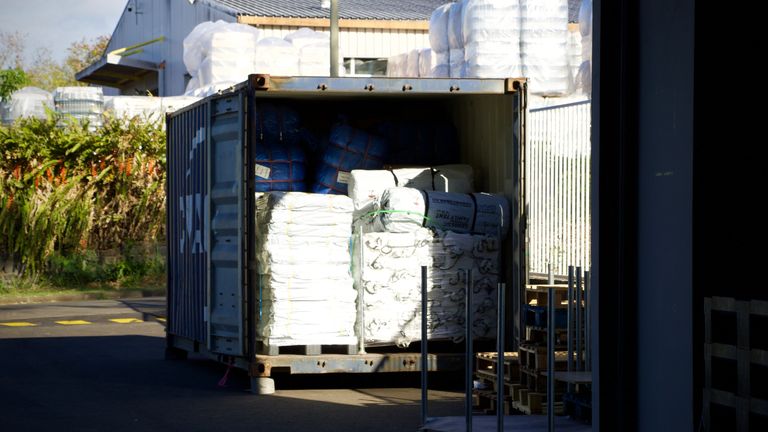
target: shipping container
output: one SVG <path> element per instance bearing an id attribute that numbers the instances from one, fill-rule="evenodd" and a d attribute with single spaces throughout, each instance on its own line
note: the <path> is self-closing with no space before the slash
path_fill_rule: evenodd
<path id="1" fill-rule="evenodd" d="M 527 85 L 524 79 L 451 79 L 271 77 L 267 75 L 250 75 L 247 81 L 167 116 L 168 196 L 168 309 L 167 352 L 170 357 L 197 352 L 246 370 L 254 380 L 253 389 L 273 374 L 356 373 L 420 371 L 420 356 L 417 343 L 409 350 L 391 347 L 330 353 L 308 350 L 296 354 L 263 352 L 254 336 L 259 317 L 258 280 L 255 261 L 255 154 L 262 131 L 253 114 L 266 104 L 283 104 L 300 112 L 309 129 L 325 127 L 343 115 L 374 120 L 451 121 L 458 143 L 458 162 L 473 166 L 477 191 L 503 194 L 509 200 L 512 224 L 503 244 L 502 277 L 507 286 L 508 326 L 519 334 L 522 306 L 519 294 L 527 281 L 525 260 L 524 177 L 525 110 Z M 464 368 L 463 343 L 434 353 L 430 343 L 429 370 L 460 370 Z M 512 349 L 516 335 L 507 343 Z"/>

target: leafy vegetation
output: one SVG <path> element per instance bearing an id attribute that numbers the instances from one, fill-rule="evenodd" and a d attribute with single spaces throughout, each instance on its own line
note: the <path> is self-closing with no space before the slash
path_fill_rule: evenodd
<path id="1" fill-rule="evenodd" d="M 11 69 L 0 70 L 0 102 L 7 102 L 10 98 L 13 92 L 23 87 L 29 81 L 28 78 L 23 70 L 16 68 Z"/>
<path id="2" fill-rule="evenodd" d="M 163 242 L 165 235 L 165 135 L 160 124 L 147 124 L 137 119 L 106 119 L 104 126 L 95 133 L 88 131 L 88 125 L 70 119 L 63 122 L 50 111 L 47 120 L 21 119 L 10 127 L 0 127 L 0 257 L 5 263 L 12 262 L 16 274 L 31 278 L 42 278 L 55 285 L 99 283 L 127 283 L 136 278 L 163 271 L 164 264 L 157 253 L 103 261 L 100 251 L 111 250 L 124 251 L 131 245 Z"/>

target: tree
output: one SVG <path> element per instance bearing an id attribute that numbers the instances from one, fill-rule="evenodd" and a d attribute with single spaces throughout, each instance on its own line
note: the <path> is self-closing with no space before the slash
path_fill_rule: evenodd
<path id="1" fill-rule="evenodd" d="M 17 31 L 12 33 L 10 32 L 0 31 L 0 69 L 14 68 L 19 69 L 23 68 L 24 60 L 23 56 L 26 43 L 25 39 L 25 35 Z"/>
<path id="2" fill-rule="evenodd" d="M 95 38 L 90 41 L 84 38 L 79 41 L 73 43 L 68 49 L 69 54 L 64 61 L 71 72 L 76 73 L 81 71 L 93 63 L 101 58 L 105 51 L 110 39 L 106 34 Z"/>
<path id="3" fill-rule="evenodd" d="M 13 92 L 24 86 L 28 81 L 28 77 L 22 69 L 16 68 L 10 69 L 0 70 L 0 101 L 4 102 L 8 101 Z"/>
<path id="4" fill-rule="evenodd" d="M 28 72 L 30 85 L 49 91 L 54 91 L 57 87 L 66 86 L 77 86 L 82 84 L 75 81 L 74 76 L 63 63 L 59 63 L 54 60 L 50 49 L 46 48 L 38 48 L 35 53 L 31 66 L 28 68 Z"/>
<path id="5" fill-rule="evenodd" d="M 104 52 L 109 41 L 109 36 L 103 35 L 90 40 L 84 39 L 72 43 L 68 49 L 68 56 L 61 62 L 54 61 L 51 50 L 44 48 L 39 48 L 36 52 L 31 65 L 28 69 L 31 85 L 52 91 L 61 86 L 81 86 L 86 85 L 75 80 L 75 74 L 79 72 L 100 58 Z"/>

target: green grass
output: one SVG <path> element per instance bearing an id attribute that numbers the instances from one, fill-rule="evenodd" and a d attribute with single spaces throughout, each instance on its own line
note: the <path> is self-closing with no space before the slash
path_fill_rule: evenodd
<path id="1" fill-rule="evenodd" d="M 35 276 L 19 276 L 0 273 L 0 301 L 5 303 L 35 301 L 57 298 L 79 298 L 98 299 L 115 298 L 125 296 L 133 296 L 141 292 L 159 295 L 164 294 L 166 282 L 165 261 L 159 256 L 133 258 L 117 257 L 111 260 L 99 260 L 93 252 L 87 252 L 68 256 L 53 255 L 46 271 Z"/>

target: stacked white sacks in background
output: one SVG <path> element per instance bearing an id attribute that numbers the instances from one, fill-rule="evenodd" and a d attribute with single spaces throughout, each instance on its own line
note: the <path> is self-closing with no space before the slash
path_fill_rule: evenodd
<path id="1" fill-rule="evenodd" d="M 521 52 L 523 67 L 523 75 L 529 79 L 529 93 L 544 96 L 564 96 L 572 92 L 572 79 L 568 61 L 567 43 L 568 31 L 568 0 L 520 0 L 522 24 L 521 43 Z"/>
<path id="2" fill-rule="evenodd" d="M 451 4 L 448 15 L 448 30 L 449 54 L 449 76 L 452 78 L 462 78 L 467 77 L 463 28 L 464 15 L 466 0 L 460 0 Z"/>
<path id="3" fill-rule="evenodd" d="M 446 78 L 450 76 L 450 61 L 449 57 L 450 45 L 448 36 L 449 14 L 452 3 L 447 3 L 435 9 L 431 16 L 429 24 L 429 36 L 431 49 L 433 58 L 431 58 L 431 71 L 429 76 L 439 78 Z"/>
<path id="4" fill-rule="evenodd" d="M 521 20 L 519 0 L 468 0 L 464 8 L 463 32 L 467 77 L 478 78 L 499 78 L 518 77 L 522 76 L 522 71 L 520 47 L 521 39 Z"/>

